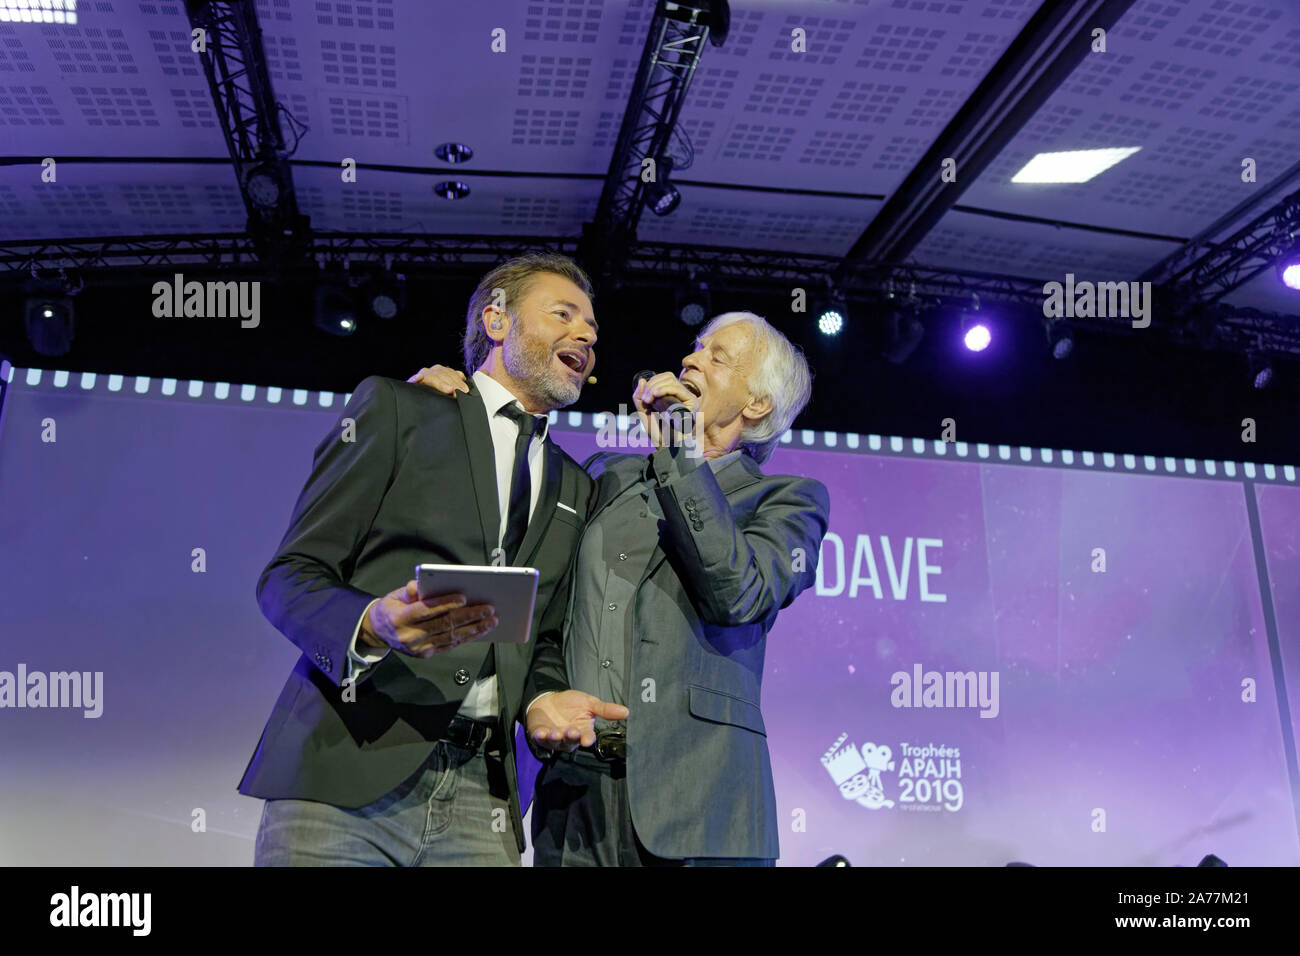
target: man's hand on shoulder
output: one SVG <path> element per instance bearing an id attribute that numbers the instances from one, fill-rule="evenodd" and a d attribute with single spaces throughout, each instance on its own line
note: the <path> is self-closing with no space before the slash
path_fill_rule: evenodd
<path id="1" fill-rule="evenodd" d="M 412 384 L 421 384 L 447 395 L 454 397 L 457 391 L 470 392 L 467 379 L 463 372 L 440 365 L 435 366 L 423 368 L 406 381 Z"/>

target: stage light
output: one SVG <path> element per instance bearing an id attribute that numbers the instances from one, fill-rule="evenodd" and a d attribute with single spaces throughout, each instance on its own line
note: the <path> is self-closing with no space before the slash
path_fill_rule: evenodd
<path id="1" fill-rule="evenodd" d="M 328 334 L 341 337 L 352 335 L 356 331 L 358 323 L 352 296 L 336 287 L 328 285 L 317 288 L 315 295 L 314 325 Z"/>
<path id="2" fill-rule="evenodd" d="M 1278 275 L 1283 284 L 1290 289 L 1300 291 L 1300 243 L 1297 243 L 1284 253 L 1277 263 L 1277 269 Z"/>
<path id="3" fill-rule="evenodd" d="M 69 352 L 74 334 L 74 312 L 72 299 L 67 296 L 36 296 L 26 300 L 25 323 L 27 336 L 34 350 L 40 355 L 54 357 L 65 355 Z"/>
<path id="4" fill-rule="evenodd" d="M 1142 147 L 1126 147 L 1044 153 L 1037 154 L 1011 179 L 1011 183 L 1085 183 L 1138 151 Z"/>
<path id="5" fill-rule="evenodd" d="M 670 174 L 673 167 L 673 161 L 670 155 L 664 154 L 659 157 L 656 163 L 656 181 L 646 183 L 645 202 L 650 211 L 659 216 L 666 216 L 673 212 L 680 203 L 681 195 L 669 180 Z"/>
<path id="6" fill-rule="evenodd" d="M 842 855 L 836 854 L 816 864 L 815 867 L 841 867 L 839 868 L 851 867 L 850 862 Z"/>
<path id="7" fill-rule="evenodd" d="M 828 280 L 825 291 L 818 301 L 816 308 L 818 330 L 824 335 L 830 337 L 838 335 L 847 323 L 849 316 L 847 298 L 840 289 Z"/>
<path id="8" fill-rule="evenodd" d="M 840 312 L 833 309 L 827 309 L 821 313 L 818 319 L 818 326 L 819 330 L 823 335 L 830 336 L 836 336 L 842 329 L 844 324 L 844 320 L 843 316 Z"/>
<path id="9" fill-rule="evenodd" d="M 981 323 L 975 323 L 964 333 L 963 340 L 965 346 L 972 351 L 982 351 L 991 343 L 991 334 L 987 326 Z"/>
<path id="10" fill-rule="evenodd" d="M 707 281 L 699 280 L 693 274 L 683 287 L 678 289 L 675 295 L 675 307 L 680 320 L 685 324 L 692 327 L 700 325 L 708 316 L 712 309 L 711 296 Z"/>
<path id="11" fill-rule="evenodd" d="M 1073 331 L 1069 324 L 1059 319 L 1048 318 L 1044 321 L 1047 339 L 1054 358 L 1060 360 L 1067 358 L 1072 352 L 1074 345 L 1074 338 Z"/>
<path id="12" fill-rule="evenodd" d="M 884 353 L 886 360 L 893 364 L 900 365 L 914 352 L 925 334 L 924 326 L 916 314 L 908 309 L 895 309 L 890 315 L 890 342 Z"/>
<path id="13" fill-rule="evenodd" d="M 262 163 L 248 169 L 245 178 L 245 189 L 250 200 L 259 212 L 269 214 L 277 211 L 283 191 L 280 180 L 272 163 Z"/>
<path id="14" fill-rule="evenodd" d="M 406 305 L 406 280 L 403 274 L 382 274 L 371 279 L 362 286 L 361 299 L 370 315 L 383 320 L 395 318 Z"/>
<path id="15" fill-rule="evenodd" d="M 978 352 L 985 350 L 991 343 L 992 339 L 991 327 L 980 313 L 979 297 L 973 294 L 971 305 L 962 310 L 960 321 L 963 343 L 968 350 Z"/>
<path id="16" fill-rule="evenodd" d="M 1265 353 L 1258 351 L 1252 351 L 1247 354 L 1251 380 L 1253 387 L 1258 390 L 1266 389 L 1272 384 L 1274 377 L 1274 368 L 1271 358 Z"/>

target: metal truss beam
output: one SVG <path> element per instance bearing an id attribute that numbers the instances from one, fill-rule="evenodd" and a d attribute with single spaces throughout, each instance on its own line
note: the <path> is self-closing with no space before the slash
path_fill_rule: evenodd
<path id="1" fill-rule="evenodd" d="M 1300 189 L 1288 195 L 1221 242 L 1211 243 L 1198 237 L 1153 269 L 1163 287 L 1173 290 L 1186 301 L 1214 302 L 1272 267 L 1300 236 Z"/>
<path id="2" fill-rule="evenodd" d="M 308 224 L 299 211 L 288 158 L 294 150 L 286 142 L 269 74 L 253 0 L 186 0 L 186 8 L 192 26 L 203 31 L 205 48 L 200 58 L 249 218 L 247 229 L 265 255 L 283 254 Z"/>
<path id="3" fill-rule="evenodd" d="M 635 237 L 648 185 L 642 181 L 642 162 L 647 157 L 655 159 L 655 178 L 662 183 L 668 174 L 659 161 L 668 151 L 668 144 L 711 29 L 721 28 L 713 37 L 716 46 L 724 36 L 729 13 L 727 0 L 697 0 L 693 2 L 658 0 L 593 221 L 586 227 L 582 258 L 592 272 L 603 275 L 618 272 Z"/>
<path id="4" fill-rule="evenodd" d="M 65 270 L 97 284 L 138 280 L 141 272 L 156 274 L 167 269 L 245 271 L 255 275 L 268 271 L 251 238 L 241 233 L 52 240 L 0 244 L 0 276 L 18 284 L 33 272 Z M 400 264 L 404 273 L 434 277 L 475 276 L 504 260 L 532 251 L 553 251 L 576 257 L 580 241 L 572 237 L 419 235 L 400 233 L 331 233 L 312 236 L 307 246 L 308 255 L 296 270 L 305 277 L 327 262 Z M 728 289 L 785 295 L 796 286 L 820 290 L 840 261 L 837 257 L 734 248 L 643 242 L 630 246 L 620 280 L 627 286 L 676 284 L 691 270 Z M 1156 334 L 1242 352 L 1260 351 L 1300 356 L 1300 316 L 1285 316 L 1217 303 L 1193 304 L 1194 320 L 1186 305 L 1156 288 L 1157 310 L 1150 330 L 1136 330 L 1124 319 L 1068 319 L 1075 328 L 1119 335 Z M 904 264 L 878 267 L 856 284 L 850 298 L 888 308 L 888 294 L 959 304 L 978 294 L 982 303 L 1002 303 L 1027 316 L 1041 316 L 1044 279 Z M 273 274 L 284 279 L 296 271 L 279 269 Z M 1206 339 L 1207 327 L 1213 330 L 1213 342 Z"/>

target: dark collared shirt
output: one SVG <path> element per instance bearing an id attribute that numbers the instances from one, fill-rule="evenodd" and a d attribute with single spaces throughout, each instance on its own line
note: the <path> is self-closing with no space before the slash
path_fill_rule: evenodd
<path id="1" fill-rule="evenodd" d="M 664 518 L 655 489 L 676 474 L 697 468 L 700 460 L 657 453 L 647 457 L 642 478 L 625 489 L 587 525 L 576 564 L 574 585 L 577 589 L 565 644 L 565 659 L 571 687 L 590 693 L 606 701 L 627 705 L 629 695 L 641 693 L 640 681 L 631 681 L 628 669 L 633 639 L 633 604 L 639 584 L 650 566 L 659 544 L 659 522 Z M 742 452 L 735 451 L 708 461 L 715 473 Z M 597 729 L 623 730 L 624 721 L 612 722 L 597 718 Z"/>

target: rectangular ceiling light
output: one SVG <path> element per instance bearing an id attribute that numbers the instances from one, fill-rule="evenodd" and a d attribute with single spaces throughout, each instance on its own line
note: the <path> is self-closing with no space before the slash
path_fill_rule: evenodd
<path id="1" fill-rule="evenodd" d="M 1138 151 L 1142 147 L 1124 147 L 1036 154 L 1010 181 L 1014 183 L 1085 183 Z"/>
<path id="2" fill-rule="evenodd" d="M 76 0 L 0 0 L 0 22 L 11 22 L 77 24 Z"/>

